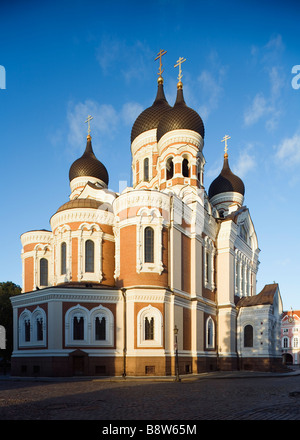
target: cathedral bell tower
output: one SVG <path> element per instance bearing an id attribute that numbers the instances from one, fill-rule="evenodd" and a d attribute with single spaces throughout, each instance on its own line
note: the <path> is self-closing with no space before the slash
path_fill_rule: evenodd
<path id="1" fill-rule="evenodd" d="M 183 186 L 190 185 L 199 188 L 203 188 L 203 173 L 205 161 L 202 152 L 204 141 L 204 125 L 202 120 L 198 113 L 186 105 L 183 94 L 182 73 L 182 63 L 186 61 L 181 56 L 173 67 L 179 67 L 179 71 L 177 87 L 177 96 L 174 106 L 164 114 L 159 123 L 157 130 L 157 136 L 159 160 L 158 159 L 159 189 L 172 188 L 175 192 L 179 192 Z"/>
<path id="2" fill-rule="evenodd" d="M 132 167 L 133 177 L 133 189 L 152 189 L 163 190 L 169 188 L 178 193 L 184 186 L 189 185 L 203 189 L 203 176 L 205 160 L 202 153 L 204 142 L 204 124 L 198 113 L 186 105 L 183 94 L 182 73 L 182 63 L 187 60 L 180 57 L 174 67 L 179 67 L 176 102 L 171 108 L 164 95 L 161 59 L 166 52 L 161 50 L 156 58 L 160 60 L 157 95 L 153 104 L 139 115 L 133 126 L 131 134 Z"/>

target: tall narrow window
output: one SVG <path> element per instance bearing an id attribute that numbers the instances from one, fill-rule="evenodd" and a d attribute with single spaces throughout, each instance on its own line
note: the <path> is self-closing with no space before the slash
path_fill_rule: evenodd
<path id="1" fill-rule="evenodd" d="M 214 346 L 214 342 L 213 337 L 214 337 L 213 332 L 213 322 L 211 318 L 207 320 L 207 347 L 212 347 Z"/>
<path id="2" fill-rule="evenodd" d="M 149 160 L 150 159 L 146 158 L 144 160 L 144 181 L 149 181 Z"/>
<path id="3" fill-rule="evenodd" d="M 289 346 L 289 339 L 286 337 L 284 337 L 283 340 L 283 348 L 288 348 Z"/>
<path id="4" fill-rule="evenodd" d="M 44 258 L 43 257 L 40 261 L 40 286 L 48 286 L 48 260 Z"/>
<path id="5" fill-rule="evenodd" d="M 246 325 L 244 329 L 244 347 L 253 347 L 253 327 L 250 325 Z"/>
<path id="6" fill-rule="evenodd" d="M 94 242 L 90 240 L 87 240 L 85 243 L 85 272 L 94 272 Z"/>
<path id="7" fill-rule="evenodd" d="M 144 259 L 145 263 L 154 263 L 154 230 L 150 227 L 146 227 L 144 231 Z"/>
<path id="8" fill-rule="evenodd" d="M 202 181 L 201 165 L 199 163 L 197 166 L 197 177 L 200 184 L 204 183 Z"/>
<path id="9" fill-rule="evenodd" d="M 84 338 L 84 318 L 82 317 L 74 316 L 73 325 L 73 339 L 76 340 L 83 340 Z"/>
<path id="10" fill-rule="evenodd" d="M 40 317 L 38 319 L 37 317 L 36 324 L 37 328 L 36 329 L 37 340 L 40 341 L 44 340 L 43 339 L 43 319 L 44 318 Z"/>
<path id="11" fill-rule="evenodd" d="M 172 178 L 174 173 L 174 169 L 173 160 L 174 159 L 170 158 L 167 160 L 166 167 L 166 179 L 168 180 Z"/>
<path id="12" fill-rule="evenodd" d="M 153 340 L 154 338 L 154 317 L 148 318 L 149 317 L 145 317 L 145 340 Z"/>
<path id="13" fill-rule="evenodd" d="M 27 319 L 24 321 L 25 329 L 25 340 L 26 342 L 30 342 L 30 321 L 31 320 Z"/>
<path id="14" fill-rule="evenodd" d="M 205 259 L 206 257 L 205 264 L 205 281 L 206 283 L 210 283 L 210 254 L 207 252 L 205 252 Z"/>
<path id="15" fill-rule="evenodd" d="M 66 244 L 64 241 L 61 245 L 61 275 L 67 274 L 66 273 Z"/>
<path id="16" fill-rule="evenodd" d="M 106 318 L 97 316 L 96 318 L 95 327 L 95 339 L 98 340 L 106 340 Z"/>
<path id="17" fill-rule="evenodd" d="M 189 166 L 188 159 L 184 158 L 182 162 L 182 173 L 183 177 L 189 177 Z"/>

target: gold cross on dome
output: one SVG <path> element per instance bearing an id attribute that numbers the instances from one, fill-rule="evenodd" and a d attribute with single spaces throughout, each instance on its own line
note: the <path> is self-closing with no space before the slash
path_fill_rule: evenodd
<path id="1" fill-rule="evenodd" d="M 181 67 L 182 63 L 186 61 L 187 60 L 182 57 L 181 57 L 177 60 L 177 64 L 174 65 L 174 67 L 180 66 L 179 67 L 179 71 L 178 80 L 181 81 L 182 75 L 182 71 Z"/>
<path id="2" fill-rule="evenodd" d="M 221 141 L 221 142 L 225 142 L 225 147 L 224 149 L 226 155 L 228 150 L 227 144 L 227 140 L 231 138 L 230 136 L 226 135 L 225 135 Z"/>
<path id="3" fill-rule="evenodd" d="M 158 52 L 156 59 L 155 57 L 155 62 L 158 58 L 160 61 L 159 66 L 159 70 L 158 75 L 161 76 L 164 70 L 163 68 L 162 70 L 162 61 L 161 63 L 162 56 L 166 54 L 168 52 L 161 49 L 159 53 Z"/>
<path id="4" fill-rule="evenodd" d="M 94 118 L 90 115 L 88 115 L 87 120 L 86 119 L 85 123 L 88 123 L 88 134 L 89 136 L 91 131 L 90 128 L 90 121 Z"/>

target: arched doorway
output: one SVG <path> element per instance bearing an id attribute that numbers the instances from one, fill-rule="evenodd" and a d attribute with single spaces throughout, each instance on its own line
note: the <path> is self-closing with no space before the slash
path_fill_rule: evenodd
<path id="1" fill-rule="evenodd" d="M 69 357 L 71 361 L 71 366 L 70 364 L 71 370 L 71 375 L 74 376 L 82 376 L 87 375 L 88 369 L 88 357 L 87 353 L 81 350 L 77 349 L 69 354 Z"/>
<path id="2" fill-rule="evenodd" d="M 293 356 L 289 353 L 284 353 L 283 356 L 283 364 L 286 365 L 293 365 Z"/>

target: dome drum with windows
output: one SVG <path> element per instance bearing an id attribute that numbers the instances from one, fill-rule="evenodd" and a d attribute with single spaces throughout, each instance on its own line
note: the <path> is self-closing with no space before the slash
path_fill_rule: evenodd
<path id="1" fill-rule="evenodd" d="M 236 206 L 241 207 L 243 204 L 245 191 L 245 187 L 243 181 L 236 175 L 232 172 L 229 165 L 227 149 L 227 141 L 230 137 L 226 135 L 222 141 L 225 141 L 225 151 L 224 158 L 223 167 L 219 175 L 211 184 L 209 188 L 208 195 L 211 203 L 215 207 L 221 212 L 228 212 L 231 206 Z"/>
<path id="2" fill-rule="evenodd" d="M 131 133 L 131 143 L 133 178 L 133 188 L 157 188 L 162 189 L 172 186 L 189 184 L 199 187 L 203 186 L 203 170 L 205 161 L 202 152 L 205 131 L 203 122 L 198 113 L 187 105 L 184 99 L 183 90 L 181 65 L 186 60 L 180 57 L 174 67 L 179 66 L 179 71 L 177 87 L 177 94 L 175 104 L 171 107 L 167 101 L 164 93 L 161 66 L 159 73 L 157 94 L 152 106 L 143 111 L 134 122 Z"/>

